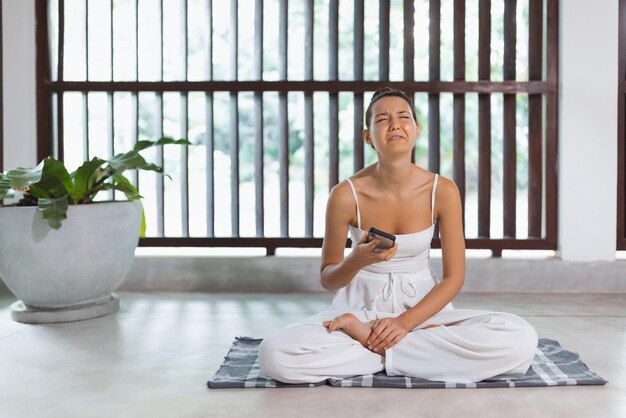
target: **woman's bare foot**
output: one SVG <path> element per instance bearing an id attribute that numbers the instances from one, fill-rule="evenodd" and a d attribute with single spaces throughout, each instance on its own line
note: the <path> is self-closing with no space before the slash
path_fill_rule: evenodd
<path id="1" fill-rule="evenodd" d="M 333 321 L 328 320 L 322 324 L 331 332 L 340 329 L 353 338 L 365 346 L 368 338 L 371 332 L 371 322 L 366 323 L 362 322 L 354 315 L 350 313 L 346 313 L 336 317 Z"/>

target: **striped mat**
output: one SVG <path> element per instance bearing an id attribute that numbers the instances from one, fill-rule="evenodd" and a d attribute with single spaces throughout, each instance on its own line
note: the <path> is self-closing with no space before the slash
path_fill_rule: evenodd
<path id="1" fill-rule="evenodd" d="M 289 387 L 312 387 L 324 385 L 335 387 L 371 387 L 394 388 L 492 388 L 515 387 L 536 387 L 590 385 L 603 385 L 608 382 L 593 372 L 581 361 L 580 356 L 576 353 L 563 349 L 556 340 L 540 338 L 534 360 L 527 373 L 522 378 L 491 381 L 487 380 L 475 383 L 461 383 L 434 381 L 416 378 L 393 376 L 387 376 L 384 371 L 375 374 L 356 376 L 343 379 L 330 378 L 320 382 L 308 384 L 288 384 L 276 381 L 263 374 L 260 370 L 258 362 L 258 349 L 261 339 L 254 339 L 247 337 L 237 337 L 223 363 L 213 378 L 207 382 L 208 388 L 266 388 Z"/>

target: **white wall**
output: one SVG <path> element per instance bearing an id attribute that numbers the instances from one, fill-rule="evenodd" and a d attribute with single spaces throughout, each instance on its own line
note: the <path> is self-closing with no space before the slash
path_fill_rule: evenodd
<path id="1" fill-rule="evenodd" d="M 560 2 L 559 54 L 559 193 L 558 197 L 559 213 L 559 256 L 565 260 L 572 261 L 609 260 L 615 259 L 616 235 L 617 150 L 618 28 L 618 0 L 569 0 Z"/>
<path id="2" fill-rule="evenodd" d="M 4 132 L 4 168 L 9 169 L 19 166 L 29 167 L 36 165 L 36 109 L 35 66 L 35 19 L 34 0 L 2 0 L 3 60 L 3 68 Z"/>
<path id="3" fill-rule="evenodd" d="M 613 260 L 615 256 L 616 228 L 616 198 L 617 80 L 618 0 L 569 0 L 560 2 L 559 125 L 559 226 L 559 256 L 568 261 Z M 4 108 L 5 168 L 36 165 L 35 37 L 34 0 L 3 0 Z"/>

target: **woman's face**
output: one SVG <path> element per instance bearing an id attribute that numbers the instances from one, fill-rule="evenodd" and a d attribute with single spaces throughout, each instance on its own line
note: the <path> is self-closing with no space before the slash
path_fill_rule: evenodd
<path id="1" fill-rule="evenodd" d="M 372 106 L 372 116 L 370 122 L 370 128 L 364 131 L 364 139 L 366 143 L 373 145 L 378 153 L 383 153 L 388 150 L 394 152 L 404 152 L 411 151 L 419 134 L 419 127 L 413 118 L 410 106 L 402 97 L 390 96 L 378 100 Z"/>

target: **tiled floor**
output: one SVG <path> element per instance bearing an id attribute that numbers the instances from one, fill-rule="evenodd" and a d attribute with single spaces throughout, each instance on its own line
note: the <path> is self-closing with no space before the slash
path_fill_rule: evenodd
<path id="1" fill-rule="evenodd" d="M 512 312 L 524 317 L 538 329 L 539 336 L 557 339 L 566 348 L 580 353 L 584 362 L 594 371 L 611 382 L 605 386 L 544 388 L 427 390 L 335 388 L 328 387 L 288 389 L 207 389 L 206 382 L 215 373 L 235 336 L 262 337 L 271 330 L 326 308 L 331 296 L 324 294 L 213 294 L 191 293 L 123 293 L 119 314 L 82 322 L 34 326 L 15 323 L 10 318 L 11 297 L 0 297 L 0 417 L 300 417 L 490 417 L 626 417 L 626 295 L 461 294 L 454 303 L 457 308 L 482 308 Z"/>

